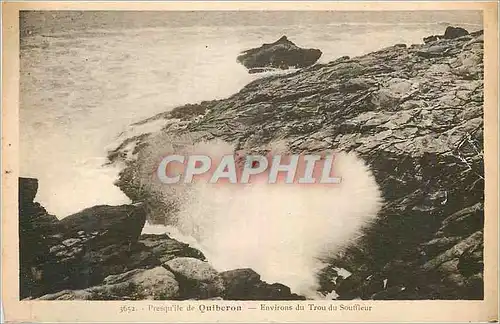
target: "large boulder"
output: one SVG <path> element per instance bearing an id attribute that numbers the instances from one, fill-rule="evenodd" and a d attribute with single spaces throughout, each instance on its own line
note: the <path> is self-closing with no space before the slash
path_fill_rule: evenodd
<path id="1" fill-rule="evenodd" d="M 179 286 L 171 272 L 162 267 L 156 267 L 148 270 L 140 269 L 132 270 L 123 274 L 108 276 L 101 285 L 96 286 L 80 290 L 65 290 L 55 293 L 42 296 L 38 300 L 154 300 L 173 299 L 178 296 Z"/>
<path id="2" fill-rule="evenodd" d="M 263 68 L 270 68 L 287 69 L 293 67 L 299 68 L 309 66 L 315 63 L 323 53 L 318 49 L 308 49 L 300 48 L 292 42 L 288 40 L 285 35 L 275 42 L 270 44 L 265 44 L 258 48 L 249 49 L 240 54 L 237 58 L 238 62 L 242 64 L 252 72 L 258 71 L 262 71 Z"/>
<path id="3" fill-rule="evenodd" d="M 38 179 L 19 178 L 19 217 L 20 259 L 20 298 L 33 297 L 62 290 L 86 288 L 102 281 L 106 276 L 129 270 L 142 265 L 152 266 L 162 264 L 157 260 L 141 253 L 141 246 L 137 242 L 146 220 L 146 211 L 139 205 L 107 206 L 95 206 L 60 220 L 47 213 L 45 209 L 33 200 L 38 189 Z"/>
<path id="4" fill-rule="evenodd" d="M 85 209 L 82 211 L 64 218 L 60 222 L 63 238 L 79 236 L 81 232 L 88 233 L 95 233 L 99 238 L 94 241 L 94 245 L 108 245 L 117 241 L 131 243 L 137 241 L 142 231 L 146 220 L 146 213 L 141 205 L 128 205 L 114 206 L 100 205 Z"/>
<path id="5" fill-rule="evenodd" d="M 181 287 L 180 295 L 185 299 L 205 299 L 218 297 L 222 296 L 225 288 L 222 279 L 216 270 L 208 263 L 195 258 L 185 257 L 179 257 L 166 262 L 164 266 L 174 274 Z"/>
<path id="6" fill-rule="evenodd" d="M 291 293 L 290 288 L 279 283 L 269 284 L 260 279 L 260 275 L 253 270 L 248 268 L 243 269 L 238 269 L 222 272 L 220 275 L 224 281 L 225 289 L 224 299 L 233 300 L 303 300 L 305 298 L 296 294 Z"/>
<path id="7" fill-rule="evenodd" d="M 108 206 L 102 205 L 89 208 L 65 218 L 59 222 L 59 233 L 53 236 L 58 241 L 53 243 L 47 256 L 47 260 L 44 264 L 44 270 L 51 283 L 51 290 L 85 288 L 98 283 L 107 276 L 125 271 L 133 267 L 129 262 L 136 261 L 130 257 L 137 251 L 136 244 L 146 220 L 146 213 L 142 206 L 127 205 L 117 206 Z"/>
<path id="8" fill-rule="evenodd" d="M 123 296 L 135 299 L 172 299 L 178 296 L 179 289 L 179 285 L 175 279 L 174 274 L 163 267 L 159 266 L 148 270 L 137 269 L 126 273 L 107 277 L 104 281 L 104 285 L 116 285 L 131 284 L 133 287 L 133 293 Z"/>

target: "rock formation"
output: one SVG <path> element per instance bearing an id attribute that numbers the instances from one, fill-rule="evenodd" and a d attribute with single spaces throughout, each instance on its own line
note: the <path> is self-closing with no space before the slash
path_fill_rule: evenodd
<path id="1" fill-rule="evenodd" d="M 459 27 L 454 27 L 451 26 L 447 27 L 443 36 L 443 38 L 448 39 L 452 39 L 468 35 L 469 34 L 467 30 L 463 28 Z"/>
<path id="2" fill-rule="evenodd" d="M 115 206 L 94 206 L 60 220 L 49 214 L 37 203 L 33 202 L 38 188 L 38 179 L 19 178 L 20 275 L 20 295 L 22 299 L 59 300 L 131 300 L 154 299 L 231 299 L 235 296 L 242 296 L 241 289 L 233 282 L 245 280 L 247 274 L 236 269 L 233 275 L 228 275 L 231 271 L 220 274 L 211 267 L 201 252 L 184 243 L 175 240 L 166 235 L 141 234 L 146 218 L 146 212 L 142 204 Z M 288 287 L 278 284 L 266 284 L 257 274 L 257 280 L 253 280 L 250 289 L 252 293 L 241 299 L 304 299 L 302 297 L 291 293 Z M 228 276 L 234 279 L 227 281 Z"/>
<path id="3" fill-rule="evenodd" d="M 304 49 L 299 47 L 292 42 L 288 40 L 285 35 L 275 42 L 270 44 L 265 44 L 258 48 L 249 49 L 240 54 L 237 58 L 238 62 L 242 64 L 249 69 L 251 73 L 261 72 L 266 70 L 266 68 L 272 68 L 287 69 L 291 67 L 301 68 L 309 66 L 313 64 L 319 59 L 322 53 L 319 49 Z"/>
<path id="4" fill-rule="evenodd" d="M 320 276 L 323 292 L 335 289 L 342 299 L 481 299 L 483 295 L 483 224 L 484 176 L 483 153 L 483 31 L 467 34 L 451 28 L 446 35 L 417 45 L 399 44 L 357 57 L 341 57 L 327 64 L 318 64 L 284 76 L 271 76 L 254 81 L 228 99 L 200 103 L 181 117 L 177 116 L 182 108 L 153 117 L 149 120 L 166 120 L 162 132 L 130 138 L 110 154 L 110 159 L 127 163 L 118 184 L 133 201 L 146 201 L 150 208 L 167 208 L 144 191 L 135 175 L 141 164 L 141 151 L 158 137 L 167 134 L 188 134 L 195 140 L 219 138 L 237 144 L 239 150 L 263 151 L 270 142 L 285 140 L 292 153 L 311 153 L 326 149 L 338 149 L 357 152 L 371 167 L 383 192 L 386 203 L 376 223 L 365 231 L 364 235 L 332 259 Z M 248 283 L 259 279 L 249 270 L 238 270 L 247 278 L 244 282 L 231 274 L 220 274 L 226 285 L 225 293 L 235 299 L 244 297 L 253 286 Z M 275 43 L 245 53 L 240 59 L 249 68 L 266 65 L 280 66 L 281 61 L 273 57 Z M 352 275 L 346 278 L 339 277 L 336 268 L 346 268 Z M 284 39 L 279 47 L 287 47 L 289 42 Z"/>
<path id="5" fill-rule="evenodd" d="M 42 265 L 46 256 L 49 252 L 50 241 L 49 237 L 53 232 L 57 232 L 57 227 L 58 221 L 56 217 L 47 213 L 45 209 L 40 204 L 33 202 L 38 189 L 38 180 L 31 178 L 19 178 L 19 240 L 20 262 L 20 294 L 21 298 L 32 295 L 37 295 L 43 292 L 44 288 L 42 273 Z"/>
<path id="6" fill-rule="evenodd" d="M 452 39 L 468 35 L 469 33 L 466 29 L 459 27 L 448 26 L 445 31 L 444 35 L 434 35 L 426 37 L 423 39 L 425 43 L 427 43 L 438 40 L 439 39 Z"/>

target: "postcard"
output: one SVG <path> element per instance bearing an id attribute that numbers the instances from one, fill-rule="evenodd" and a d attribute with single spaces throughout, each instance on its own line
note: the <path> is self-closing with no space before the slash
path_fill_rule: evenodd
<path id="1" fill-rule="evenodd" d="M 498 320 L 498 6 L 497 2 L 125 2 L 3 2 L 2 215 L 2 305 L 7 323 L 37 322 L 208 322 L 485 322 Z"/>

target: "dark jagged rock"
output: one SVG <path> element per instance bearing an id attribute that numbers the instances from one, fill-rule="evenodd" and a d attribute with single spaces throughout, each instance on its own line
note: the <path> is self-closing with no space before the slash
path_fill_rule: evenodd
<path id="1" fill-rule="evenodd" d="M 134 245 L 137 241 L 146 220 L 146 215 L 142 207 L 130 205 L 118 206 L 98 206 L 90 208 L 59 221 L 55 216 L 50 215 L 37 203 L 33 202 L 38 186 L 38 181 L 34 179 L 19 178 L 19 212 L 21 297 L 34 297 L 64 289 L 85 288 L 102 281 L 107 275 L 121 272 L 128 269 L 136 260 L 128 258 L 138 249 Z"/>
<path id="2" fill-rule="evenodd" d="M 254 290 L 251 295 L 253 300 L 305 300 L 305 297 L 292 293 L 291 292 L 290 288 L 285 285 L 278 283 L 269 284 L 265 282 L 261 282 Z"/>
<path id="3" fill-rule="evenodd" d="M 138 243 L 144 245 L 147 250 L 155 256 L 161 264 L 171 260 L 175 258 L 182 257 L 188 257 L 206 261 L 206 259 L 202 252 L 189 246 L 189 245 L 170 238 L 168 235 L 164 234 L 160 235 L 150 234 L 142 234 Z"/>
<path id="4" fill-rule="evenodd" d="M 45 280 L 43 273 L 42 265 L 50 247 L 50 236 L 57 231 L 58 221 L 56 217 L 47 213 L 45 209 L 40 204 L 33 201 L 36 195 L 38 188 L 38 180 L 31 178 L 19 178 L 19 238 L 20 260 L 20 296 L 23 298 L 32 295 L 38 295 L 44 290 Z"/>
<path id="5" fill-rule="evenodd" d="M 22 210 L 32 204 L 34 200 L 38 190 L 38 180 L 34 178 L 19 178 L 19 200 L 20 206 L 18 207 Z"/>
<path id="6" fill-rule="evenodd" d="M 260 280 L 260 275 L 251 269 L 237 269 L 223 272 L 220 274 L 224 282 L 226 288 L 225 293 L 225 299 L 234 300 L 304 300 L 305 298 L 296 294 L 291 293 L 290 288 L 279 283 L 269 284 Z"/>
<path id="7" fill-rule="evenodd" d="M 444 35 L 434 35 L 423 38 L 424 43 L 429 43 L 434 42 L 441 39 L 454 39 L 460 37 L 469 35 L 469 32 L 466 29 L 459 27 L 448 26 L 445 31 Z M 478 31 L 480 32 L 475 32 L 470 34 L 470 35 L 474 37 L 479 36 L 479 33 L 482 33 L 482 31 Z"/>
<path id="8" fill-rule="evenodd" d="M 253 81 L 236 94 L 224 100 L 209 102 L 203 115 L 187 121 L 170 120 L 161 132 L 145 136 L 134 142 L 143 148 L 172 134 L 187 134 L 197 141 L 217 138 L 237 144 L 238 149 L 260 152 L 275 141 L 286 142 L 291 153 L 312 153 L 326 149 L 354 151 L 369 163 L 382 190 L 386 202 L 376 222 L 364 231 L 363 236 L 329 261 L 333 265 L 344 268 L 353 274 L 349 277 L 327 285 L 329 289 L 335 289 L 342 299 L 482 299 L 482 246 L 484 185 L 483 142 L 483 34 L 479 31 L 453 38 L 439 38 L 424 44 L 390 47 L 358 57 L 343 57 L 326 64 L 280 76 L 271 76 Z M 116 160 L 128 164 L 121 176 L 131 197 L 137 197 L 143 188 L 135 174 L 145 172 L 140 153 L 132 158 L 123 151 Z M 233 280 L 225 294 L 241 298 L 246 285 Z M 321 274 L 323 284 L 331 282 L 330 272 Z M 151 207 L 164 211 L 154 200 L 148 200 Z M 250 280 L 255 280 L 253 276 L 243 273 Z"/>
<path id="9" fill-rule="evenodd" d="M 225 295 L 227 299 L 236 300 L 244 300 L 249 298 L 252 294 L 252 290 L 261 282 L 260 275 L 251 269 L 236 269 L 238 270 L 233 270 L 222 272 L 221 275 L 225 283 L 226 288 Z"/>
<path id="10" fill-rule="evenodd" d="M 19 178 L 19 218 L 21 230 L 28 230 L 28 226 L 33 231 L 36 227 L 37 233 L 29 233 L 32 234 L 36 234 L 41 237 L 43 236 L 47 236 L 53 232 L 57 231 L 60 224 L 57 218 L 53 215 L 48 214 L 45 209 L 39 203 L 33 202 L 38 189 L 38 180 L 33 178 Z"/>
<path id="11" fill-rule="evenodd" d="M 442 38 L 442 35 L 431 35 L 433 36 L 424 37 L 423 39 L 424 43 L 428 43 L 431 42 L 436 41 Z"/>
<path id="12" fill-rule="evenodd" d="M 251 74 L 255 74 L 259 73 L 268 72 L 276 71 L 276 69 L 274 68 L 265 67 L 263 68 L 252 68 L 247 71 Z"/>
<path id="13" fill-rule="evenodd" d="M 99 238 L 94 240 L 93 245 L 109 245 L 117 241 L 123 242 L 132 243 L 137 241 L 145 224 L 146 218 L 146 213 L 142 206 L 127 205 L 115 206 L 99 205 L 84 210 L 75 214 L 66 217 L 60 221 L 61 230 L 64 238 L 79 236 L 78 232 L 92 233 Z"/>
<path id="14" fill-rule="evenodd" d="M 318 49 L 304 49 L 297 46 L 292 42 L 288 40 L 285 35 L 275 42 L 270 44 L 265 44 L 258 48 L 251 49 L 244 52 L 237 57 L 238 62 L 242 64 L 253 73 L 263 71 L 267 68 L 272 68 L 287 69 L 291 67 L 295 67 L 299 68 L 309 66 L 315 63 L 323 53 Z"/>
<path id="15" fill-rule="evenodd" d="M 132 247 L 137 241 L 144 225 L 146 218 L 145 210 L 140 206 L 127 205 L 117 206 L 106 206 L 102 205 L 89 208 L 60 220 L 60 232 L 57 236 L 58 242 L 51 245 L 47 261 L 44 265 L 46 275 L 52 290 L 85 288 L 100 283 L 106 276 L 128 270 L 130 258 L 134 251 Z"/>
<path id="16" fill-rule="evenodd" d="M 460 27 L 456 27 L 450 26 L 448 27 L 447 27 L 443 36 L 443 38 L 448 39 L 452 39 L 468 35 L 470 33 L 465 29 Z"/>
<path id="17" fill-rule="evenodd" d="M 146 212 L 143 204 L 115 206 L 94 206 L 60 220 L 49 214 L 37 203 L 33 203 L 38 187 L 37 179 L 19 178 L 19 189 L 20 261 L 20 295 L 22 299 L 59 300 L 132 300 L 155 299 L 210 299 L 227 297 L 225 283 L 221 276 L 206 262 L 203 253 L 166 235 L 141 234 L 146 218 Z M 260 281 L 256 283 L 254 297 L 296 299 L 297 295 L 291 294 L 289 288 L 279 284 L 268 285 Z"/>
<path id="18" fill-rule="evenodd" d="M 103 284 L 85 289 L 79 290 L 65 290 L 55 293 L 42 296 L 38 300 L 148 300 L 173 299 L 178 296 L 179 286 L 175 280 L 174 275 L 163 267 L 154 267 L 156 268 L 146 270 L 142 269 L 137 269 L 121 274 L 109 276 L 104 280 Z"/>
<path id="19" fill-rule="evenodd" d="M 179 293 L 181 299 L 208 299 L 223 296 L 225 288 L 224 283 L 218 272 L 212 268 L 209 263 L 194 258 L 186 257 L 179 257 L 166 262 L 163 266 L 174 274 L 177 280 L 180 284 L 181 290 Z"/>

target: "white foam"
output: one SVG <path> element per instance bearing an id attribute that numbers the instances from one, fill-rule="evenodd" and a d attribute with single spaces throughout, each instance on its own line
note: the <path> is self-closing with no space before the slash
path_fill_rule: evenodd
<path id="1" fill-rule="evenodd" d="M 254 183 L 250 185 L 213 185 L 202 182 L 189 185 L 167 185 L 156 182 L 148 173 L 144 173 L 143 184 L 163 195 L 166 202 L 175 201 L 180 204 L 180 210 L 174 217 L 170 215 L 167 219 L 185 235 L 196 239 L 200 247 L 215 268 L 220 271 L 239 268 L 251 268 L 259 273 L 265 282 L 280 282 L 289 286 L 293 291 L 307 295 L 315 294 L 318 287 L 316 273 L 326 265 L 320 259 L 336 252 L 351 240 L 357 237 L 361 228 L 371 222 L 375 217 L 381 205 L 381 196 L 377 185 L 370 171 L 363 161 L 353 154 L 340 153 L 336 155 L 333 167 L 335 174 L 343 178 L 341 185 L 298 186 L 287 184 L 278 184 Z M 211 152 L 211 157 L 216 157 L 233 152 L 233 146 L 218 140 L 212 142 L 197 144 L 184 150 L 193 153 L 204 153 Z M 149 160 L 155 160 L 155 144 L 165 148 L 165 142 L 158 140 L 151 148 Z M 347 277 L 347 272 L 341 273 Z"/>

